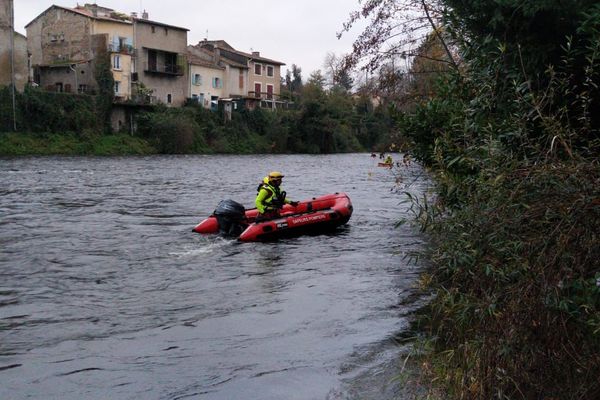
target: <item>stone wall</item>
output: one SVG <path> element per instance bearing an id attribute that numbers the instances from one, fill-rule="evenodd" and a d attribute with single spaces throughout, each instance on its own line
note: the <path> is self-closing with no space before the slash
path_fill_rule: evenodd
<path id="1" fill-rule="evenodd" d="M 11 60 L 10 41 L 11 35 L 14 35 L 14 68 L 16 88 L 22 92 L 28 80 L 27 45 L 26 39 L 23 35 L 13 32 L 11 25 L 10 5 L 8 1 L 0 1 L 0 86 L 7 86 L 11 84 L 12 80 L 11 74 L 12 70 L 11 65 Z"/>

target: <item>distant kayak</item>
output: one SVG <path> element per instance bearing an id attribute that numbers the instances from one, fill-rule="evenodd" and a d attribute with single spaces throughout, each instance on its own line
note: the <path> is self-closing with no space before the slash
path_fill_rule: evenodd
<path id="1" fill-rule="evenodd" d="M 384 167 L 391 168 L 393 167 L 393 163 L 389 163 L 379 162 L 378 165 L 378 167 Z"/>
<path id="2" fill-rule="evenodd" d="M 347 223 L 353 213 L 353 207 L 350 199 L 346 193 L 335 193 L 302 201 L 295 207 L 288 204 L 284 205 L 280 212 L 280 216 L 274 219 L 255 222 L 259 210 L 254 208 L 246 210 L 242 205 L 231 200 L 224 200 L 218 205 L 213 214 L 198 224 L 192 231 L 203 234 L 211 234 L 220 233 L 235 237 L 241 241 L 266 241 L 286 237 L 308 234 L 317 234 L 327 232 Z"/>

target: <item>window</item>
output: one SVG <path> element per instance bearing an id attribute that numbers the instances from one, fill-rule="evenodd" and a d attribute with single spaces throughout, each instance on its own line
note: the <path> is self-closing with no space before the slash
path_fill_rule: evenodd
<path id="1" fill-rule="evenodd" d="M 155 33 L 155 26 L 151 26 L 151 32 L 154 33 Z"/>
<path id="2" fill-rule="evenodd" d="M 178 73 L 179 69 L 179 67 L 177 63 L 177 54 L 175 53 L 166 53 L 164 54 L 165 60 L 165 72 L 172 73 Z"/>
<path id="3" fill-rule="evenodd" d="M 114 81 L 114 88 L 115 94 L 119 94 L 120 90 L 120 81 Z"/>
<path id="4" fill-rule="evenodd" d="M 168 34 L 168 28 L 165 27 L 164 30 L 165 35 L 167 36 Z"/>
<path id="5" fill-rule="evenodd" d="M 85 93 L 89 90 L 88 89 L 87 85 L 83 84 L 79 84 L 78 91 L 78 93 Z"/>
<path id="6" fill-rule="evenodd" d="M 255 63 L 254 66 L 254 71 L 255 75 L 262 75 L 261 71 L 262 65 L 257 63 Z"/>
<path id="7" fill-rule="evenodd" d="M 167 94 L 167 104 L 171 104 L 172 102 L 172 96 L 171 94 Z"/>
<path id="8" fill-rule="evenodd" d="M 255 83 L 255 97 L 261 97 L 262 88 L 261 83 Z"/>
<path id="9" fill-rule="evenodd" d="M 267 99 L 273 99 L 273 95 L 274 89 L 273 85 L 267 84 L 266 88 L 267 90 Z"/>
<path id="10" fill-rule="evenodd" d="M 267 76 L 272 77 L 274 76 L 274 67 L 272 66 L 267 66 Z"/>
<path id="11" fill-rule="evenodd" d="M 113 69 L 117 70 L 121 70 L 120 57 L 120 55 L 114 55 L 113 58 Z"/>
<path id="12" fill-rule="evenodd" d="M 158 57 L 157 52 L 156 50 L 152 50 L 148 49 L 148 55 L 147 70 L 152 71 L 157 71 L 157 63 Z"/>
<path id="13" fill-rule="evenodd" d="M 239 75 L 239 89 L 243 89 L 244 87 L 244 74 L 242 70 L 240 68 Z"/>
<path id="14" fill-rule="evenodd" d="M 193 79 L 193 84 L 196 85 L 201 85 L 202 83 L 202 78 L 200 74 L 194 74 Z"/>
<path id="15" fill-rule="evenodd" d="M 215 88 L 222 88 L 222 80 L 220 78 L 216 77 L 213 78 L 213 83 L 212 87 Z"/>

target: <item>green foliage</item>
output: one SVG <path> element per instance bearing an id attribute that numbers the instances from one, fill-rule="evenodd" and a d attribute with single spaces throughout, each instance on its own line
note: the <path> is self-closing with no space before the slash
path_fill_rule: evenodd
<path id="1" fill-rule="evenodd" d="M 14 128 L 14 123 L 13 108 L 11 88 L 10 86 L 4 86 L 0 88 L 0 131 L 12 131 Z M 19 95 L 18 91 L 15 91 L 15 102 L 16 100 L 15 109 L 17 126 L 18 130 L 21 126 L 22 117 L 20 108 L 18 105 Z"/>
<path id="2" fill-rule="evenodd" d="M 151 112 L 141 114 L 138 120 L 139 134 L 148 139 L 162 152 L 208 152 L 245 154 L 250 153 L 327 153 L 360 151 L 367 147 L 374 147 L 387 138 L 393 119 L 384 118 L 385 110 L 374 110 L 372 106 L 367 106 L 368 99 L 363 99 L 362 109 L 357 108 L 352 98 L 342 89 L 327 92 L 320 86 L 309 83 L 304 87 L 297 109 L 272 111 L 263 109 L 235 111 L 231 121 L 225 121 L 223 114 L 211 112 L 196 105 L 190 105 L 181 109 L 159 108 Z"/>
<path id="3" fill-rule="evenodd" d="M 81 134 L 85 132 L 94 132 L 98 131 L 97 106 L 95 97 L 91 96 L 49 92 L 27 86 L 23 93 L 16 92 L 17 110 L 17 127 L 19 131 L 44 133 L 59 132 L 71 132 L 75 134 Z M 12 115 L 10 94 L 7 88 L 0 88 L 0 129 L 4 131 L 12 130 Z"/>
<path id="4" fill-rule="evenodd" d="M 157 152 L 146 141 L 127 135 L 94 135 L 84 136 L 71 133 L 51 134 L 21 133 L 0 133 L 0 155 L 7 156 L 36 155 L 90 155 L 105 156 L 110 155 L 151 154 Z"/>
<path id="5" fill-rule="evenodd" d="M 138 133 L 150 141 L 150 142 L 160 153 L 173 154 L 189 153 L 194 149 L 200 149 L 205 147 L 204 138 L 198 125 L 189 109 L 173 109 L 161 108 L 155 112 L 148 112 L 141 114 L 138 118 Z"/>
<path id="6" fill-rule="evenodd" d="M 598 271 L 600 218 L 599 120 L 596 112 L 600 99 L 598 88 L 598 7 L 579 14 L 584 1 L 572 5 L 578 18 L 562 22 L 573 36 L 548 36 L 543 46 L 537 32 L 529 34 L 531 19 L 516 31 L 513 43 L 477 31 L 473 26 L 491 24 L 493 32 L 502 32 L 513 22 L 507 18 L 514 13 L 516 22 L 534 14 L 533 20 L 545 21 L 542 14 L 549 13 L 551 22 L 560 9 L 567 15 L 575 15 L 559 2 L 531 2 L 515 11 L 512 7 L 517 2 L 449 2 L 458 6 L 454 28 L 468 29 L 469 48 L 462 52 L 464 67 L 460 74 L 440 80 L 434 98 L 397 119 L 399 131 L 412 142 L 412 154 L 432 168 L 438 184 L 436 200 L 415 203 L 418 217 L 433 239 L 430 257 L 434 267 L 425 280 L 437 296 L 421 316 L 421 326 L 429 335 L 433 345 L 429 357 L 436 367 L 432 370 L 452 398 L 475 399 L 594 399 L 600 396 L 600 312 Z M 473 13 L 461 14 L 463 8 Z"/>
<path id="7" fill-rule="evenodd" d="M 562 163 L 539 164 L 526 169 L 500 168 L 502 175 L 488 174 L 470 182 L 477 187 L 464 200 L 460 209 L 456 209 L 444 219 L 429 225 L 436 245 L 430 257 L 436 266 L 431 284 L 436 288 L 437 296 L 421 320 L 422 325 L 435 339 L 435 360 L 443 369 L 444 382 L 454 397 L 475 398 L 533 398 L 588 399 L 597 398 L 600 388 L 597 378 L 600 373 L 600 310 L 597 261 L 600 257 L 597 234 L 600 209 L 597 204 L 599 175 L 598 164 L 571 161 Z M 445 358 L 449 350 L 453 353 L 453 359 Z"/>
<path id="8" fill-rule="evenodd" d="M 372 149 L 390 141 L 390 130 L 394 122 L 386 108 L 374 108 L 369 98 L 365 96 L 358 103 L 340 86 L 327 91 L 316 81 L 310 81 L 297 96 L 297 108 L 285 110 L 267 110 L 263 109 L 234 111 L 230 121 L 226 121 L 224 113 L 212 112 L 192 103 L 182 108 L 169 108 L 162 106 L 147 108 L 136 116 L 137 137 L 147 142 L 147 146 L 129 150 L 135 155 L 140 151 L 166 153 L 206 153 L 210 152 L 227 153 L 328 153 L 361 151 L 366 148 Z M 18 127 L 20 131 L 42 133 L 52 137 L 57 132 L 70 134 L 94 142 L 96 136 L 105 130 L 113 92 L 111 80 L 100 60 L 97 65 L 96 76 L 102 88 L 98 96 L 79 95 L 48 92 L 31 88 L 18 95 L 19 108 Z M 109 154 L 120 151 L 116 142 L 105 142 L 106 149 L 96 148 L 93 142 L 88 149 L 77 145 L 55 151 L 60 153 L 87 154 Z M 4 87 L 0 92 L 0 113 L 11 113 L 10 94 Z M 11 118 L 1 118 L 0 129 L 7 131 L 12 129 Z M 40 151 L 32 141 L 32 153 L 40 155 Z M 72 143 L 71 137 L 65 137 L 65 143 Z M 7 149 L 7 154 L 17 151 Z M 117 149 L 112 150 L 113 143 Z"/>
<path id="9" fill-rule="evenodd" d="M 102 47 L 96 55 L 95 62 L 94 76 L 98 86 L 98 91 L 99 93 L 96 100 L 97 104 L 97 110 L 99 121 L 103 123 L 105 132 L 111 132 L 111 126 L 110 115 L 114 97 L 114 88 L 115 82 L 112 73 L 112 69 L 110 55 L 106 49 Z"/>

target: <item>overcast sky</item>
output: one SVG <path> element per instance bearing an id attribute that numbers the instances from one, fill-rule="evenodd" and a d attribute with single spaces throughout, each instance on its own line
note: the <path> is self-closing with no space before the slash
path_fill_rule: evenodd
<path id="1" fill-rule="evenodd" d="M 238 50 L 248 52 L 252 50 L 260 52 L 262 56 L 285 63 L 282 74 L 294 64 L 301 66 L 303 80 L 306 80 L 312 71 L 319 69 L 323 70 L 323 63 L 327 52 L 333 52 L 338 56 L 351 51 L 353 41 L 365 24 L 361 24 L 338 40 L 335 33 L 340 31 L 350 12 L 359 9 L 358 0 L 101 0 L 97 4 L 128 14 L 145 10 L 149 13 L 149 19 L 189 29 L 188 36 L 188 44 L 194 44 L 208 36 L 209 40 L 224 40 Z M 15 27 L 17 31 L 26 34 L 24 26 L 53 4 L 71 8 L 76 6 L 78 0 L 14 0 L 15 16 Z M 79 4 L 85 4 L 85 0 L 79 0 Z M 86 0 L 91 3 L 95 0 Z"/>

